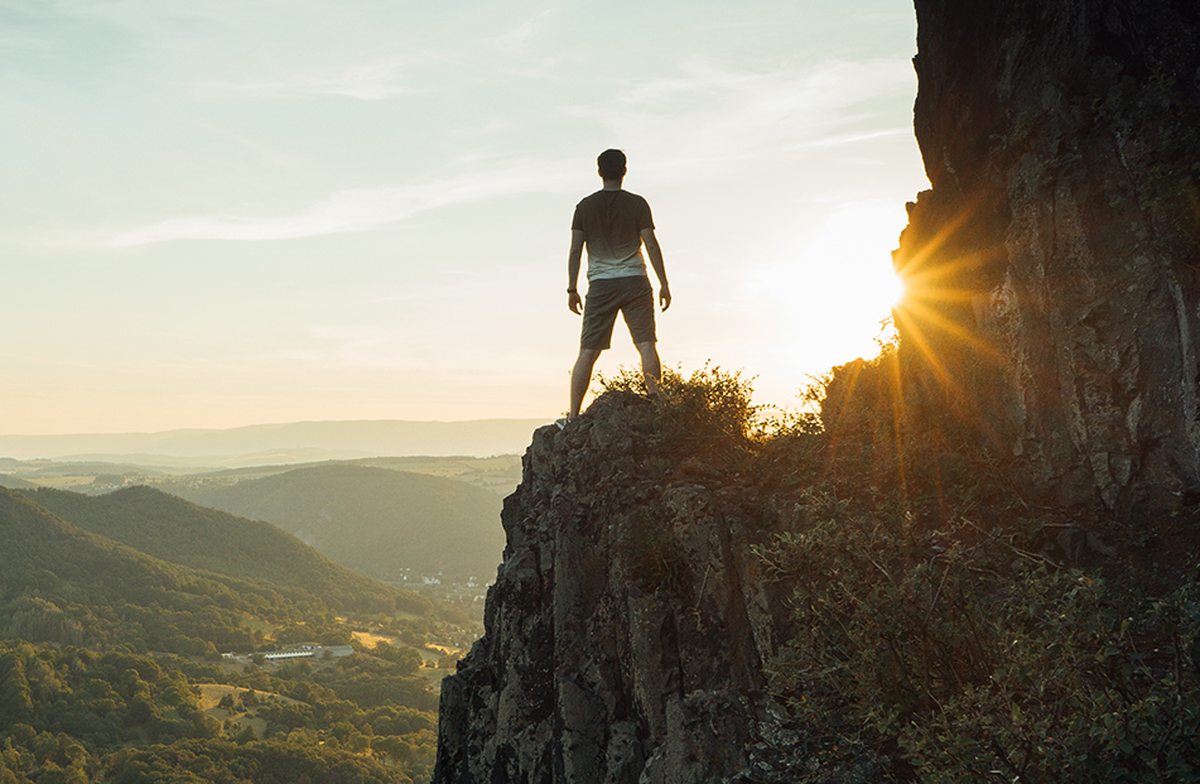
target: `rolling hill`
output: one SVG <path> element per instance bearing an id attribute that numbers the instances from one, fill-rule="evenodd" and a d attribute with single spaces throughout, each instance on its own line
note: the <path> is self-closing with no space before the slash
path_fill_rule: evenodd
<path id="1" fill-rule="evenodd" d="M 333 636 L 348 643 L 352 631 L 321 596 L 292 583 L 281 585 L 173 564 L 76 525 L 24 495 L 0 487 L 0 748 L 0 781 L 21 784 L 50 781 L 224 781 L 403 782 L 427 779 L 433 761 L 436 696 L 417 672 L 420 655 L 350 655 L 333 662 L 227 665 L 217 653 Z M 410 635 L 422 635 L 440 625 L 433 614 L 385 616 L 408 597 L 429 609 L 430 602 L 355 575 L 266 524 L 245 521 L 145 488 L 135 488 L 99 498 L 47 490 L 31 493 L 75 519 L 177 558 L 187 548 L 190 558 L 223 566 L 232 549 L 258 547 L 229 570 L 253 573 L 251 558 L 265 561 L 256 571 L 269 573 L 291 563 L 297 572 L 323 571 L 331 585 L 314 584 L 313 589 L 339 603 L 360 589 L 392 606 L 359 607 L 373 613 L 367 622 L 401 627 Z M 366 734 L 352 745 L 339 742 L 361 726 Z M 204 693 L 220 692 L 225 699 L 209 705 Z"/>
<path id="2" fill-rule="evenodd" d="M 256 639 L 244 621 L 251 616 L 279 623 L 303 620 L 312 608 L 328 607 L 317 597 L 305 591 L 278 589 L 262 581 L 243 580 L 171 564 L 68 523 L 26 497 L 0 487 L 0 621 L 0 637 L 87 647 L 121 648 L 141 652 L 156 650 L 192 654 L 251 647 Z"/>
<path id="3" fill-rule="evenodd" d="M 498 518 L 502 500 L 494 493 L 450 479 L 352 464 L 327 464 L 223 486 L 206 485 L 179 489 L 177 493 L 193 502 L 249 518 L 265 520 L 293 534 L 337 562 L 370 577 L 389 582 L 438 577 L 443 581 L 464 582 L 471 578 L 485 584 L 493 578 L 504 548 L 504 534 Z"/>
<path id="4" fill-rule="evenodd" d="M 242 519 L 222 511 L 205 508 L 149 487 L 131 487 L 100 496 L 88 496 L 72 492 L 44 488 L 21 493 L 39 505 L 77 527 L 170 563 L 246 580 L 264 581 L 281 590 L 293 590 L 312 595 L 339 612 L 350 612 L 369 607 L 398 606 L 410 612 L 422 613 L 429 609 L 428 601 L 411 593 L 378 583 L 335 563 L 291 535 L 267 523 Z"/>
<path id="5" fill-rule="evenodd" d="M 6 474 L 0 474 L 0 487 L 16 490 L 23 489 L 29 489 L 37 487 L 37 485 L 20 478 Z"/>

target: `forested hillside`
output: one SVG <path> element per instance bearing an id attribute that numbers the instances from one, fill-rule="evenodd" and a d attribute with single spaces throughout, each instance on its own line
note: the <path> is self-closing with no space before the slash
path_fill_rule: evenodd
<path id="1" fill-rule="evenodd" d="M 0 640 L 0 703 L 0 782 L 218 781 L 225 782 L 426 782 L 432 762 L 435 695 L 417 647 L 435 651 L 463 644 L 472 632 L 445 622 L 432 601 L 371 581 L 334 564 L 285 534 L 142 487 L 96 498 L 44 490 L 25 496 L 0 488 Z M 221 658 L 219 652 L 272 650 L 301 641 L 353 646 L 355 653 L 344 658 L 267 664 L 257 655 L 245 665 Z M 96 533 L 101 530 L 169 556 L 214 567 L 199 569 L 164 560 Z M 315 575 L 287 575 L 287 564 Z M 57 515 L 32 499 L 45 500 L 62 513 Z M 238 547 L 248 551 L 242 560 L 230 554 Z"/>
<path id="2" fill-rule="evenodd" d="M 148 487 L 131 487 L 100 496 L 88 496 L 60 490 L 42 489 L 25 492 L 27 497 L 74 525 L 169 562 L 243 579 L 264 580 L 278 588 L 291 588 L 310 593 L 337 611 L 356 612 L 371 609 L 399 609 L 420 614 L 430 611 L 431 602 L 410 592 L 383 585 L 335 563 L 287 533 L 267 523 L 239 518 L 227 513 L 203 507 Z"/>
<path id="3" fill-rule="evenodd" d="M 35 488 L 36 485 L 20 478 L 6 474 L 0 474 L 0 487 L 11 489 L 26 489 Z"/>
<path id="4" fill-rule="evenodd" d="M 450 479 L 358 465 L 332 464 L 298 469 L 277 475 L 229 484 L 209 483 L 176 491 L 188 500 L 248 518 L 266 520 L 300 538 L 337 562 L 373 578 L 390 581 L 428 577 L 460 582 L 472 578 L 484 585 L 493 578 L 505 544 L 499 521 L 501 499 L 494 493 Z"/>
<path id="5" fill-rule="evenodd" d="M 0 551 L 0 624 L 4 637 L 82 646 L 117 647 L 136 651 L 161 650 L 185 653 L 251 648 L 258 642 L 243 622 L 243 614 L 256 615 L 277 623 L 304 615 L 299 605 L 320 604 L 310 593 L 278 590 L 268 584 L 235 579 L 175 566 L 70 525 L 25 498 L 0 489 L 0 533 L 5 545 Z"/>
<path id="6" fill-rule="evenodd" d="M 428 780 L 435 720 L 429 696 L 415 695 L 419 707 L 409 707 L 392 699 L 396 690 L 385 687 L 371 701 L 343 695 L 364 678 L 419 683 L 412 678 L 413 663 L 391 664 L 359 654 L 322 673 L 296 668 L 281 675 L 224 673 L 214 667 L 199 667 L 178 659 L 12 642 L 0 644 L 0 781 L 5 784 L 115 782 L 223 782 L 227 784 L 267 784 L 278 782 L 401 784 Z M 216 693 L 224 695 L 212 705 Z"/>

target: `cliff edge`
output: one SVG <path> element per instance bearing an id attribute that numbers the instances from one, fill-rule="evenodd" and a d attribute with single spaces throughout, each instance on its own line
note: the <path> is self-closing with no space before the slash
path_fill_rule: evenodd
<path id="1" fill-rule="evenodd" d="M 766 751 L 760 740 L 782 730 L 774 725 L 771 700 L 764 695 L 764 667 L 780 646 L 781 601 L 771 592 L 752 547 L 772 537 L 771 503 L 746 504 L 739 493 L 711 476 L 663 475 L 646 443 L 654 407 L 634 394 L 609 392 L 561 433 L 554 425 L 538 429 L 524 458 L 524 481 L 506 501 L 501 518 L 508 537 L 504 561 L 486 602 L 485 635 L 442 686 L 436 782 L 579 782 L 600 783 L 737 781 L 739 772 L 752 770 Z"/>

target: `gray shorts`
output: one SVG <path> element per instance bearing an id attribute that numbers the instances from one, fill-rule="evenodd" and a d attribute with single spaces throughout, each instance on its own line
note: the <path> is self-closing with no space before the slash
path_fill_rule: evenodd
<path id="1" fill-rule="evenodd" d="M 654 311 L 654 294 L 649 280 L 645 275 L 619 278 L 590 281 L 585 302 L 580 347 L 585 350 L 604 350 L 610 348 L 613 329 L 618 312 L 622 313 L 634 344 L 656 342 Z"/>

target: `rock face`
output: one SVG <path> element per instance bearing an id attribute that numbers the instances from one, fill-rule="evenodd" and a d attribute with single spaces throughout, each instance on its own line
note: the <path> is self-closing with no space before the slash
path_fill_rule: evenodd
<path id="1" fill-rule="evenodd" d="M 1193 0 L 916 1 L 918 24 L 916 131 L 932 187 L 915 201 L 894 263 L 909 287 L 908 304 L 896 312 L 901 341 L 895 365 L 874 364 L 872 384 L 842 384 L 838 406 L 864 387 L 887 391 L 898 414 L 992 453 L 1026 481 L 1012 483 L 1063 505 L 1122 511 L 1165 511 L 1200 497 L 1200 186 L 1200 5 Z M 523 482 L 501 513 L 507 539 L 503 564 L 488 597 L 485 635 L 443 685 L 435 782 L 446 784 L 785 782 L 802 770 L 805 743 L 767 694 L 767 666 L 790 634 L 788 614 L 753 552 L 786 522 L 786 498 L 656 464 L 646 447 L 646 402 L 612 392 L 564 430 L 541 428 L 525 456 Z M 879 771 L 828 772 L 839 781 L 877 780 Z"/>
<path id="2" fill-rule="evenodd" d="M 918 22 L 916 133 L 932 188 L 909 205 L 910 222 L 895 256 L 896 269 L 909 283 L 910 303 L 896 313 L 906 383 L 932 412 L 952 412 L 969 439 L 987 441 L 1001 458 L 1012 460 L 1031 486 L 1056 503 L 1121 511 L 1167 511 L 1200 493 L 1200 407 L 1197 357 L 1200 323 L 1200 7 L 1192 0 L 999 0 L 987 3 L 915 0 Z"/>
<path id="3" fill-rule="evenodd" d="M 488 595 L 484 636 L 442 686 L 436 783 L 455 784 L 486 782 L 574 782 L 600 784 L 777 780 L 749 777 L 753 771 L 788 767 L 760 741 L 784 732 L 773 724 L 772 704 L 764 695 L 764 666 L 777 649 L 785 610 L 769 593 L 751 546 L 770 537 L 770 505 L 747 512 L 735 496 L 682 477 L 650 480 L 643 435 L 650 404 L 634 395 L 609 393 L 561 432 L 554 425 L 538 430 L 524 458 L 524 478 L 518 490 L 506 500 L 502 519 L 509 540 L 497 579 Z"/>

